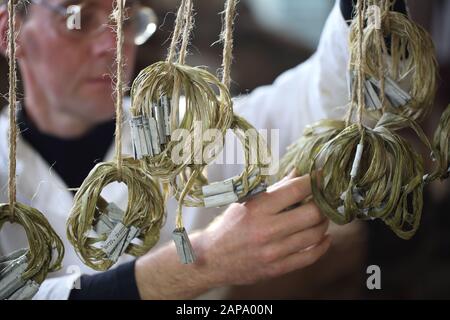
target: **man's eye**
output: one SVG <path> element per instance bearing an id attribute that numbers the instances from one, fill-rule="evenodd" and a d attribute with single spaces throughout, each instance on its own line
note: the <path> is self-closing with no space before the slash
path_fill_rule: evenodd
<path id="1" fill-rule="evenodd" d="M 86 30 L 90 30 L 96 27 L 97 21 L 95 13 L 91 11 L 87 11 L 83 12 L 82 10 L 81 17 L 81 29 L 85 28 Z"/>

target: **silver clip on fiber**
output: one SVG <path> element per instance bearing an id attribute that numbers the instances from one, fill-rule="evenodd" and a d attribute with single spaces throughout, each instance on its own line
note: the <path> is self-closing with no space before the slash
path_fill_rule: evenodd
<path id="1" fill-rule="evenodd" d="M 173 240 L 174 240 L 177 252 L 178 255 L 182 264 L 190 264 L 195 262 L 196 258 L 194 251 L 185 228 L 180 228 L 182 229 L 175 229 L 173 232 Z"/>

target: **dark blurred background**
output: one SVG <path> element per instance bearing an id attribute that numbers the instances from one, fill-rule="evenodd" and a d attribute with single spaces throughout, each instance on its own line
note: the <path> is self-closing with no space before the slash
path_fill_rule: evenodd
<path id="1" fill-rule="evenodd" d="M 274 282 L 270 281 L 256 286 L 240 287 L 230 293 L 230 298 L 446 298 L 450 298 L 450 181 L 434 183 L 426 188 L 422 225 L 417 235 L 411 241 L 404 241 L 397 238 L 380 222 L 365 223 L 364 229 L 339 228 L 338 240 L 329 254 L 316 265 L 295 276 L 289 275 Z M 315 49 L 325 20 L 334 3 L 330 0 L 240 0 L 235 32 L 235 57 L 232 74 L 233 82 L 232 90 L 234 95 L 246 93 L 258 86 L 271 83 L 280 73 L 299 64 L 310 56 Z M 430 138 L 442 111 L 450 101 L 450 18 L 450 0 L 421 1 L 408 0 L 412 17 L 432 34 L 435 41 L 440 68 L 439 88 L 434 112 L 424 126 Z M 188 62 L 193 65 L 204 65 L 216 70 L 220 65 L 222 48 L 220 44 L 212 45 L 218 38 L 221 27 L 221 19 L 218 13 L 223 9 L 223 0 L 196 0 L 196 25 Z M 174 0 L 149 1 L 159 17 L 160 25 L 158 32 L 140 49 L 136 72 L 165 56 L 178 1 Z M 371 264 L 380 265 L 382 272 L 382 290 L 370 291 L 366 288 L 366 267 Z M 0 61 L 0 93 L 7 93 L 7 65 L 3 57 Z"/>

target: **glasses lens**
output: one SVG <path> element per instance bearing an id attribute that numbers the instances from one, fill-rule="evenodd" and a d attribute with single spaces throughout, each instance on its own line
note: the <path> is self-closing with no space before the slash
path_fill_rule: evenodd
<path id="1" fill-rule="evenodd" d="M 136 45 L 142 45 L 156 32 L 158 24 L 158 19 L 155 13 L 151 8 L 147 7 L 141 7 L 136 14 L 136 35 L 134 41 Z"/>
<path id="2" fill-rule="evenodd" d="M 108 25 L 110 26 L 113 24 L 110 19 L 112 17 L 103 10 L 94 5 L 82 5 L 75 13 L 75 11 L 66 17 L 65 25 L 66 33 L 69 32 L 70 35 L 76 35 L 88 37 L 95 36 L 104 31 Z M 134 42 L 135 45 L 142 45 L 156 32 L 158 24 L 158 19 L 154 11 L 148 7 L 140 6 L 136 8 L 130 8 L 126 11 L 124 25 L 126 35 L 124 40 L 129 39 Z M 78 20 L 79 27 L 73 27 Z"/>

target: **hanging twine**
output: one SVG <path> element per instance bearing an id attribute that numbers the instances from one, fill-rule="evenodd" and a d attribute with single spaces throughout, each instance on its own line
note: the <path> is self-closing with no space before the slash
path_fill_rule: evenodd
<path id="1" fill-rule="evenodd" d="M 356 57 L 351 65 L 356 69 L 356 86 L 353 86 L 352 90 L 353 89 L 351 97 L 350 107 L 347 114 L 346 121 L 348 127 L 352 121 L 353 114 L 354 114 L 356 108 L 358 119 L 357 117 L 357 122 L 361 130 L 362 128 L 362 113 L 365 108 L 364 89 L 364 83 L 365 79 L 363 71 L 363 42 L 364 18 L 366 9 L 364 4 L 359 0 L 357 7 L 357 12 L 356 19 L 353 20 L 356 25 L 357 32 L 355 38 L 356 47 L 355 50 L 351 51 L 351 57 Z"/>
<path id="2" fill-rule="evenodd" d="M 363 38 L 364 20 L 366 9 L 364 1 L 359 1 L 358 4 L 358 54 L 357 67 L 358 77 L 357 82 L 358 80 L 358 105 L 357 103 L 358 109 L 358 125 L 361 131 L 362 129 L 362 113 L 365 108 L 365 104 L 363 83 L 365 79 L 363 71 Z"/>
<path id="3" fill-rule="evenodd" d="M 17 135 L 16 112 L 16 79 L 15 40 L 15 7 L 14 0 L 8 0 L 8 20 L 9 24 L 8 35 L 8 49 L 9 71 L 9 148 L 9 176 L 8 180 L 9 192 L 9 203 L 12 216 L 14 215 L 14 211 L 16 200 L 16 149 Z"/>
<path id="4" fill-rule="evenodd" d="M 182 40 L 178 62 L 179 64 L 184 65 L 186 61 L 187 51 L 188 46 L 190 37 L 194 26 L 193 9 L 193 4 L 191 0 L 185 0 L 183 17 L 184 29 L 183 27 Z M 182 230 L 184 227 L 182 213 L 182 206 L 183 200 L 186 195 L 192 186 L 199 173 L 201 169 L 197 168 L 184 186 L 177 208 L 176 218 L 175 222 L 176 230 Z M 176 80 L 174 91 L 176 95 L 175 100 L 179 105 L 180 82 Z M 198 139 L 200 137 L 194 137 L 194 139 Z"/>
<path id="5" fill-rule="evenodd" d="M 124 9 L 124 5 L 126 0 L 116 0 L 116 9 L 115 9 L 117 25 L 116 28 L 116 62 L 117 66 L 116 73 L 117 75 L 115 93 L 116 91 L 116 117 L 115 140 L 115 147 L 117 166 L 119 173 L 119 180 L 121 175 L 122 161 L 122 132 L 123 110 L 123 67 L 123 46 L 124 38 L 123 29 Z"/>
<path id="6" fill-rule="evenodd" d="M 172 36 L 171 43 L 169 48 L 169 52 L 167 58 L 167 62 L 175 62 L 176 51 L 181 37 L 180 37 L 184 23 L 183 20 L 184 17 L 183 14 L 185 10 L 186 2 L 186 0 L 181 0 L 181 3 L 178 9 L 175 22 L 174 30 Z"/>
<path id="7" fill-rule="evenodd" d="M 223 59 L 222 66 L 223 70 L 222 81 L 227 88 L 230 89 L 231 79 L 231 68 L 233 57 L 233 44 L 234 46 L 233 35 L 234 24 L 236 13 L 236 7 L 237 3 L 236 0 L 227 0 L 225 6 L 225 15 L 224 20 L 225 22 L 223 26 L 222 37 L 224 42 L 223 53 Z"/>
<path id="8" fill-rule="evenodd" d="M 193 8 L 193 4 L 192 0 L 184 0 L 186 1 L 185 6 L 185 8 L 183 16 L 184 26 L 182 36 L 182 41 L 179 56 L 178 63 L 181 64 L 185 64 L 186 60 L 187 53 L 187 49 L 189 44 L 190 37 L 194 26 Z"/>
<path id="9" fill-rule="evenodd" d="M 22 249 L 4 257 L 0 257 L 3 267 L 0 284 L 3 276 L 8 277 L 10 272 L 15 272 L 26 265 L 22 272 L 16 275 L 13 281 L 7 280 L 6 288 L 0 287 L 1 294 L 0 299 L 31 299 L 36 293 L 40 285 L 45 279 L 48 273 L 61 269 L 61 265 L 64 254 L 64 247 L 62 241 L 52 228 L 43 214 L 37 210 L 26 205 L 16 202 L 16 151 L 17 135 L 16 112 L 16 50 L 15 37 L 16 33 L 15 24 L 15 5 L 14 0 L 8 0 L 8 40 L 9 80 L 9 176 L 8 180 L 9 194 L 9 204 L 0 204 L 0 230 L 6 221 L 21 225 L 26 233 L 30 249 Z"/>
<path id="10" fill-rule="evenodd" d="M 372 27 L 374 27 L 377 34 L 377 42 L 376 46 L 379 65 L 378 70 L 378 79 L 380 79 L 380 96 L 382 111 L 384 114 L 386 111 L 386 105 L 385 82 L 385 73 L 384 64 L 383 53 L 387 52 L 386 44 L 385 44 L 383 32 L 381 24 L 382 20 L 381 15 L 381 11 L 384 7 L 384 12 L 389 11 L 389 1 L 381 1 L 381 6 L 377 6 L 376 1 L 373 1 L 370 7 L 373 10 L 371 11 L 372 17 Z"/>

